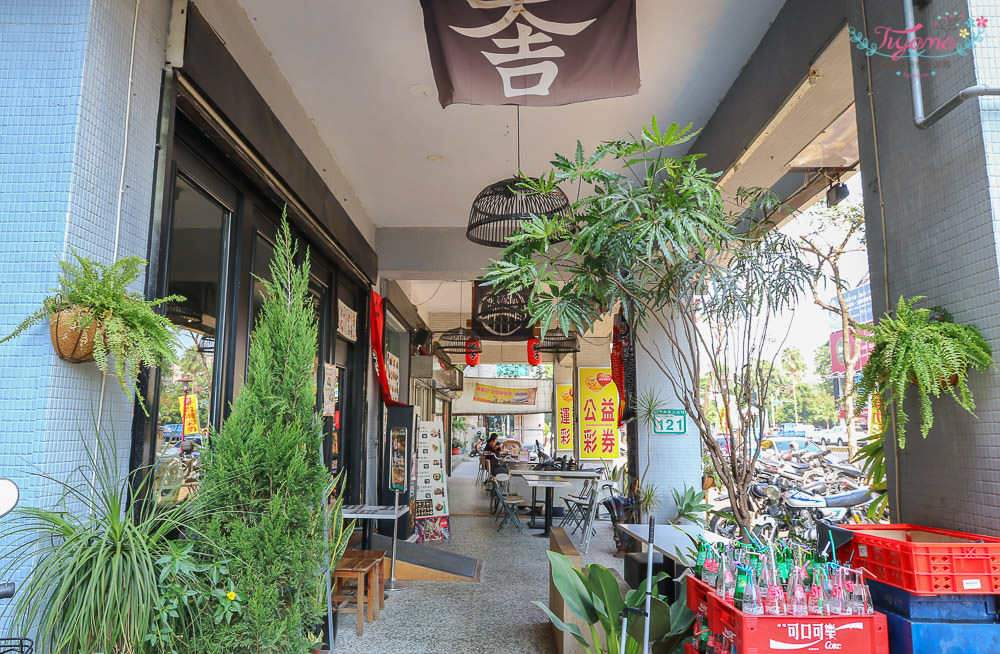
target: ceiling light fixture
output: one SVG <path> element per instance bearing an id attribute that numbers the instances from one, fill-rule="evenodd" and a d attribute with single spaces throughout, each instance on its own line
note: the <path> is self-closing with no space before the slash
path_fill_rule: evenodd
<path id="1" fill-rule="evenodd" d="M 449 354 L 480 354 L 482 350 L 481 341 L 475 332 L 463 326 L 459 326 L 443 332 L 438 338 L 438 346 L 440 350 Z M 460 281 L 460 301 L 459 322 L 464 321 L 464 311 L 462 305 L 464 297 L 464 284 Z"/>
<path id="2" fill-rule="evenodd" d="M 570 211 L 568 197 L 557 187 L 547 192 L 534 192 L 517 188 L 528 180 L 538 182 L 537 178 L 527 178 L 522 175 L 520 167 L 520 142 L 519 105 L 515 105 L 516 111 L 516 139 L 517 172 L 515 176 L 489 185 L 480 192 L 473 202 L 469 217 L 467 237 L 472 242 L 491 247 L 507 247 L 508 238 L 519 231 L 523 221 L 530 220 L 532 216 L 568 215 Z"/>

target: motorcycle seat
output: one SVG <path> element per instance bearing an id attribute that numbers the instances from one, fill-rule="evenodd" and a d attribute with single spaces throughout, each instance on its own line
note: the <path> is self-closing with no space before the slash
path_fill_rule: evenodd
<path id="1" fill-rule="evenodd" d="M 861 504 L 869 501 L 874 498 L 866 487 L 844 493 L 826 496 L 826 505 L 829 507 L 849 507 Z"/>
<path id="2" fill-rule="evenodd" d="M 787 461 L 788 465 L 793 468 L 800 470 L 805 470 L 809 468 L 809 464 L 805 463 L 801 463 L 796 461 Z"/>
<path id="3" fill-rule="evenodd" d="M 864 473 L 856 468 L 852 466 L 843 464 L 835 463 L 830 463 L 831 467 L 852 477 L 859 478 L 864 477 Z"/>

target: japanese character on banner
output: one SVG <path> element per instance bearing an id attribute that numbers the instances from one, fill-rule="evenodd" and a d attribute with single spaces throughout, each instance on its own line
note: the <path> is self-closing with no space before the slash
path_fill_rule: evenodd
<path id="1" fill-rule="evenodd" d="M 571 414 L 571 407 L 560 407 L 560 425 L 568 425 L 572 423 Z"/>
<path id="2" fill-rule="evenodd" d="M 572 23 L 562 23 L 544 20 L 531 13 L 524 5 L 549 1 L 545 0 L 468 0 L 469 6 L 479 9 L 489 9 L 506 6 L 509 10 L 498 20 L 485 26 L 470 28 L 448 25 L 452 30 L 467 37 L 482 39 L 494 36 L 521 18 L 529 24 L 517 23 L 517 38 L 492 38 L 492 42 L 498 50 L 514 50 L 514 52 L 495 52 L 481 51 L 485 58 L 495 67 L 501 78 L 505 98 L 529 95 L 547 96 L 551 86 L 559 73 L 559 68 L 554 60 L 565 56 L 565 51 L 558 46 L 550 45 L 552 38 L 547 32 L 568 36 L 575 36 L 592 24 L 595 19 Z M 513 79 L 535 76 L 539 78 L 533 86 L 517 88 L 511 83 Z M 517 66 L 502 65 L 530 61 Z"/>
<path id="3" fill-rule="evenodd" d="M 572 433 L 570 428 L 561 428 L 560 431 L 559 441 L 561 445 L 570 445 L 572 438 Z"/>
<path id="4" fill-rule="evenodd" d="M 583 452 L 588 453 L 592 453 L 596 451 L 598 446 L 596 429 L 592 428 L 585 428 L 583 431 Z"/>
<path id="5" fill-rule="evenodd" d="M 636 0 L 421 0 L 428 49 L 442 107 L 457 102 L 473 104 L 555 106 L 596 99 L 632 95 L 638 92 L 640 86 L 636 29 Z"/>
<path id="6" fill-rule="evenodd" d="M 588 399 L 584 406 L 583 413 L 583 419 L 590 422 L 597 422 L 596 413 L 597 409 L 593 399 Z"/>

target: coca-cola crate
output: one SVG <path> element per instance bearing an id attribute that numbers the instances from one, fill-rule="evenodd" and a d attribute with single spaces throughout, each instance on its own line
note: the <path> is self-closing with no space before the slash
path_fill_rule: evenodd
<path id="1" fill-rule="evenodd" d="M 708 598 L 709 594 L 715 594 L 713 589 L 696 577 L 692 575 L 688 575 L 687 580 L 687 606 L 693 613 L 709 617 L 709 605 Z"/>
<path id="2" fill-rule="evenodd" d="M 686 643 L 684 647 L 684 654 L 698 654 L 698 647 L 690 643 Z"/>
<path id="3" fill-rule="evenodd" d="M 883 525 L 843 525 L 854 533 L 854 539 L 842 548 L 837 556 L 853 556 L 852 565 L 866 567 L 878 581 L 892 585 L 917 595 L 972 594 L 1000 594 L 1000 538 L 906 524 Z"/>
<path id="4" fill-rule="evenodd" d="M 709 625 L 713 632 L 735 645 L 737 654 L 769 654 L 785 652 L 841 652 L 845 654 L 885 654 L 889 653 L 886 616 L 878 612 L 868 616 L 778 616 L 746 614 L 713 594 L 709 599 Z"/>
<path id="5" fill-rule="evenodd" d="M 770 654 L 778 652 L 841 652 L 845 654 L 888 654 L 888 640 L 885 615 L 878 613 L 868 616 L 757 616 L 745 614 L 718 596 L 714 589 L 694 576 L 688 576 L 687 589 L 688 609 L 706 616 L 707 607 L 708 626 L 713 633 L 735 644 L 737 654 Z"/>

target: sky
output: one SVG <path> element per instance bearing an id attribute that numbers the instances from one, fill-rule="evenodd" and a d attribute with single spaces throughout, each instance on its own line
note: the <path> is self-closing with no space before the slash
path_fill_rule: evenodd
<path id="1" fill-rule="evenodd" d="M 784 334 L 784 329 L 790 322 L 791 330 L 785 342 L 785 347 L 797 347 L 801 352 L 810 369 L 809 382 L 819 379 L 812 373 L 812 355 L 817 346 L 824 343 L 829 344 L 829 334 L 840 329 L 832 321 L 840 322 L 833 314 L 815 305 L 811 293 L 807 293 L 792 312 L 786 312 L 776 323 L 781 325 L 780 329 L 774 329 L 773 336 L 780 339 Z M 841 274 L 853 289 L 860 281 L 866 278 L 868 271 L 868 261 L 866 252 L 846 254 L 841 260 Z M 862 186 L 860 174 L 856 174 L 845 182 L 849 190 L 849 197 L 843 203 L 862 203 Z M 805 231 L 808 220 L 802 219 L 810 213 L 808 209 L 799 217 L 789 222 L 781 231 L 789 236 L 795 237 Z M 835 293 L 834 287 L 828 284 L 820 296 L 827 299 L 834 297 Z M 831 241 L 839 235 L 831 235 Z"/>

